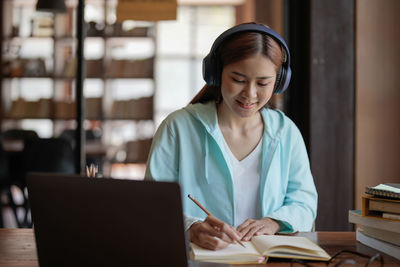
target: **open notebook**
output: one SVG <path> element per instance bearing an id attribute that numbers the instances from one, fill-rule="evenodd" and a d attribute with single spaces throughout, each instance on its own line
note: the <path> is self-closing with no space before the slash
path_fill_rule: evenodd
<path id="1" fill-rule="evenodd" d="M 238 244 L 233 244 L 223 249 L 215 251 L 202 248 L 192 243 L 191 242 L 192 252 L 192 257 L 197 260 L 228 263 L 234 264 L 263 263 L 267 261 L 269 257 L 281 258 L 302 259 L 323 261 L 327 261 L 331 258 L 323 249 L 306 237 L 269 235 L 254 236 L 250 242 L 243 242 L 246 248 L 244 248 Z"/>

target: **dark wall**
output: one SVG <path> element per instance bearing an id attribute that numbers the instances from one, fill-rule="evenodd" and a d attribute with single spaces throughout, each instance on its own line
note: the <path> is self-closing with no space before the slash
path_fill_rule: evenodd
<path id="1" fill-rule="evenodd" d="M 2 90 L 3 76 L 3 71 L 0 71 L 0 132 L 2 131 L 3 111 L 2 102 L 3 104 L 3 94 Z M 0 64 L 3 64 L 3 35 L 4 37 L 3 28 L 3 16 L 1 16 L 0 21 Z M 0 3 L 0 14 L 3 14 L 3 3 Z"/>
<path id="2" fill-rule="evenodd" d="M 310 157 L 311 166 L 319 196 L 318 213 L 316 224 L 316 230 L 322 231 L 327 230 L 352 230 L 352 226 L 348 222 L 348 210 L 353 208 L 354 182 L 354 18 L 354 2 L 346 0 L 332 0 L 326 1 L 310 0 L 306 1 L 286 0 L 285 5 L 286 31 L 293 60 L 292 68 L 293 72 L 293 78 L 290 89 L 286 98 L 286 111 L 299 127 L 304 137 Z"/>

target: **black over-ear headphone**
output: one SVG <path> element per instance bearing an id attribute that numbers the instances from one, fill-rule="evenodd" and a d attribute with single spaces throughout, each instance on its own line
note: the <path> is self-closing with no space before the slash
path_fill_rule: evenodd
<path id="1" fill-rule="evenodd" d="M 222 64 L 221 64 L 219 55 L 217 54 L 217 50 L 220 45 L 227 39 L 233 35 L 240 32 L 257 32 L 268 35 L 272 37 L 283 47 L 284 51 L 284 61 L 278 73 L 275 84 L 274 89 L 274 94 L 279 94 L 285 91 L 289 84 L 291 78 L 290 59 L 290 54 L 287 45 L 281 36 L 277 33 L 271 29 L 261 24 L 253 23 L 244 23 L 246 24 L 241 24 L 229 29 L 224 32 L 215 40 L 209 53 L 203 60 L 203 78 L 209 86 L 219 87 L 221 84 Z"/>

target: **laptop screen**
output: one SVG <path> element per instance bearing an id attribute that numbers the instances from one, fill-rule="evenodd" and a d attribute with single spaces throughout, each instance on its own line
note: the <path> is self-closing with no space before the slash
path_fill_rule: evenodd
<path id="1" fill-rule="evenodd" d="M 138 266 L 187 266 L 187 255 L 185 243 L 181 196 L 179 185 L 175 183 L 142 181 L 101 178 L 87 178 L 71 175 L 30 173 L 27 179 L 29 197 L 40 266 L 77 266 L 98 265 L 119 266 L 123 265 Z"/>

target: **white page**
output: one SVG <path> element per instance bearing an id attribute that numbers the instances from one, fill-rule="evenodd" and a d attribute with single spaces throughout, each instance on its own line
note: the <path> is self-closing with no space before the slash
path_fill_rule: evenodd
<path id="1" fill-rule="evenodd" d="M 310 255 L 316 254 L 321 255 L 326 255 L 323 249 L 305 237 L 291 236 L 267 235 L 262 235 L 253 237 L 252 241 L 261 253 L 269 250 L 273 247 L 280 246 L 280 247 L 284 246 L 288 248 L 289 247 L 298 248 L 300 251 L 308 254 L 312 251 L 317 252 Z M 288 249 L 283 249 L 282 252 L 288 252 Z"/>
<path id="2" fill-rule="evenodd" d="M 398 188 L 397 188 L 383 184 L 379 184 L 378 186 L 372 187 L 373 189 L 382 190 L 388 191 L 396 193 L 400 193 L 400 189 Z"/>
<path id="3" fill-rule="evenodd" d="M 244 255 L 254 255 L 256 256 L 260 254 L 250 242 L 241 242 L 244 244 L 245 248 L 244 248 L 239 244 L 231 244 L 229 245 L 225 248 L 218 250 L 211 250 L 203 248 L 191 242 L 191 246 L 193 250 L 196 257 L 197 258 L 204 258 L 202 257 L 210 258 L 227 257 L 225 256 L 239 255 L 237 254 Z"/>

